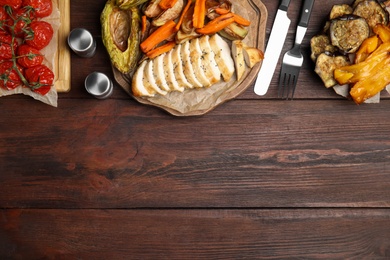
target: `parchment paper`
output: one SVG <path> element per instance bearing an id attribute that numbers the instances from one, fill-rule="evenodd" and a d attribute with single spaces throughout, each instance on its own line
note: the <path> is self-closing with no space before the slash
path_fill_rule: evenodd
<path id="1" fill-rule="evenodd" d="M 260 68 L 261 62 L 251 69 L 247 68 L 246 72 L 240 81 L 236 81 L 236 75 L 228 82 L 222 81 L 208 88 L 185 90 L 183 93 L 179 92 L 171 92 L 165 96 L 157 95 L 155 97 L 145 98 L 134 97 L 131 91 L 131 76 L 122 74 L 114 68 L 113 70 L 116 81 L 132 96 L 138 101 L 144 104 L 156 106 L 161 108 L 176 116 L 189 116 L 205 114 L 224 102 L 234 98 L 246 90 L 248 86 L 252 83 Z M 255 47 L 264 51 L 264 43 L 266 22 L 268 13 L 266 8 L 260 0 L 246 0 L 244 1 L 233 1 L 233 11 L 242 16 L 251 20 L 251 24 L 249 28 L 249 32 L 244 41 L 248 46 Z"/>
<path id="2" fill-rule="evenodd" d="M 54 31 L 53 37 L 49 45 L 40 51 L 44 55 L 45 59 L 43 63 L 47 66 L 53 71 L 55 71 L 54 67 L 55 65 L 55 56 L 57 51 L 58 41 L 58 30 L 60 26 L 60 13 L 56 1 L 53 1 L 53 11 L 51 15 L 40 20 L 49 22 L 52 26 Z M 56 89 L 53 85 L 48 93 L 44 96 L 34 92 L 28 88 L 20 86 L 12 90 L 6 90 L 0 87 L 0 96 L 7 96 L 17 94 L 23 94 L 31 97 L 46 104 L 56 107 L 58 106 L 58 95 Z"/>

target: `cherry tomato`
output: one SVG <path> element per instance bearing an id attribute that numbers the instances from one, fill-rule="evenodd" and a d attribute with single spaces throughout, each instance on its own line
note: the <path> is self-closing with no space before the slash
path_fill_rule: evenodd
<path id="1" fill-rule="evenodd" d="M 50 42 L 53 36 L 54 31 L 50 23 L 43 21 L 33 21 L 30 25 L 30 31 L 27 33 L 26 38 L 26 43 L 31 46 L 39 50 L 40 50 L 47 46 Z"/>
<path id="2" fill-rule="evenodd" d="M 15 40 L 13 41 L 13 39 L 11 35 L 0 35 L 0 60 L 7 60 L 12 59 L 13 55 L 13 50 L 14 52 L 17 48 L 17 41 Z M 13 42 L 13 49 L 11 46 L 12 44 L 12 40 Z"/>
<path id="3" fill-rule="evenodd" d="M 54 80 L 54 74 L 47 66 L 43 65 L 39 65 L 34 67 L 26 69 L 25 72 L 25 77 L 33 91 L 42 95 L 44 95 L 49 92 L 53 84 Z"/>
<path id="4" fill-rule="evenodd" d="M 35 16 L 39 18 L 41 18 L 49 16 L 52 12 L 53 7 L 52 4 L 52 0 L 23 0 L 23 6 L 31 6 L 35 11 Z"/>
<path id="5" fill-rule="evenodd" d="M 11 31 L 12 29 L 15 36 L 20 38 L 24 38 L 26 34 L 29 30 L 29 25 L 35 20 L 34 11 L 30 8 L 23 7 L 23 8 L 17 10 L 12 13 L 11 18 L 8 22 L 8 24 Z"/>
<path id="6" fill-rule="evenodd" d="M 7 34 L 8 34 L 8 26 L 7 26 L 10 20 L 10 18 L 7 12 L 3 6 L 1 7 L 0 8 L 0 35 Z"/>
<path id="7" fill-rule="evenodd" d="M 35 49 L 35 48 L 25 44 L 22 45 L 17 48 L 17 60 L 18 64 L 25 68 L 29 68 L 42 64 L 44 57 L 40 52 L 39 50 Z"/>
<path id="8" fill-rule="evenodd" d="M 22 4 L 22 0 L 0 0 L 0 4 L 1 6 L 5 6 L 7 5 L 11 7 L 12 9 L 16 10 L 20 8 Z"/>
<path id="9" fill-rule="evenodd" d="M 7 90 L 11 90 L 23 84 L 17 72 L 14 67 L 14 65 L 12 61 L 4 61 L 0 63 L 0 87 Z M 22 74 L 23 70 L 20 66 L 17 66 L 17 67 Z"/>

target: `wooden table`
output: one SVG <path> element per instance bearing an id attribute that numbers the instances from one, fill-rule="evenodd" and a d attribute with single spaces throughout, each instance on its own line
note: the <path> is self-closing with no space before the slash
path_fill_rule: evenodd
<path id="1" fill-rule="evenodd" d="M 306 61 L 301 72 L 294 102 L 277 99 L 277 76 L 273 79 L 269 92 L 265 97 L 255 96 L 252 86 L 237 98 L 200 117 L 178 118 L 156 108 L 138 104 L 116 84 L 112 98 L 103 101 L 95 99 L 84 91 L 83 82 L 88 73 L 99 70 L 112 76 L 108 57 L 101 42 L 99 16 L 105 0 L 71 1 L 71 27 L 86 27 L 98 38 L 98 52 L 93 59 L 82 59 L 72 54 L 72 92 L 59 95 L 59 108 L 53 108 L 24 96 L 5 97 L 0 99 L 0 259 L 187 259 L 191 258 L 220 259 L 245 258 L 390 259 L 390 100 L 384 97 L 380 104 L 358 106 L 324 88 L 313 70 L 313 64 L 309 59 L 309 39 L 320 30 L 332 5 L 343 1 L 317 1 L 304 44 Z M 301 1 L 292 1 L 289 12 L 292 22 L 284 50 L 292 46 Z M 275 0 L 262 0 L 268 9 L 267 40 L 278 4 Z"/>

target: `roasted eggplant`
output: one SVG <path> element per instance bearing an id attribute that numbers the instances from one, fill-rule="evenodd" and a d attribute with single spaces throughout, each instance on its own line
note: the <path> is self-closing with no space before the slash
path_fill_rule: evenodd
<path id="1" fill-rule="evenodd" d="M 350 5 L 344 4 L 340 4 L 338 5 L 334 5 L 331 10 L 329 18 L 330 18 L 330 20 L 343 16 L 348 15 L 353 13 L 353 9 Z"/>
<path id="2" fill-rule="evenodd" d="M 377 1 L 373 0 L 366 0 L 358 3 L 354 9 L 353 14 L 363 18 L 365 19 L 370 27 L 370 28 L 374 28 L 374 26 L 378 24 L 382 24 L 387 25 L 389 20 L 389 16 L 387 12 Z"/>
<path id="3" fill-rule="evenodd" d="M 315 72 L 319 75 L 323 82 L 325 86 L 325 87 L 329 88 L 334 86 L 338 83 L 337 82 L 334 77 L 334 71 L 338 68 L 340 68 L 351 64 L 346 56 L 334 56 L 327 53 L 323 53 L 318 56 L 316 63 Z"/>
<path id="4" fill-rule="evenodd" d="M 108 0 L 101 15 L 102 35 L 102 39 L 112 62 L 113 66 L 123 73 L 127 74 L 136 66 L 140 53 L 139 47 L 140 41 L 140 16 L 139 9 L 136 7 L 126 10 L 122 9 L 115 4 L 115 0 Z"/>
<path id="5" fill-rule="evenodd" d="M 331 41 L 332 45 L 333 45 L 339 48 L 342 53 L 348 54 L 356 52 L 364 40 L 370 36 L 370 28 L 367 22 L 364 18 L 354 15 L 347 15 L 331 20 L 329 31 Z"/>
<path id="6" fill-rule="evenodd" d="M 325 34 L 323 34 L 312 37 L 310 41 L 311 51 L 311 57 L 314 62 L 316 61 L 317 57 L 321 54 L 326 52 L 330 53 L 334 53 L 337 52 L 337 48 L 331 44 L 331 42 L 329 36 Z"/>

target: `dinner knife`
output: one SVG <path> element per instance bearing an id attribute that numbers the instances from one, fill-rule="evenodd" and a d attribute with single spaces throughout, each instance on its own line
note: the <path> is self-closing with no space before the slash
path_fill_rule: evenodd
<path id="1" fill-rule="evenodd" d="M 258 95 L 265 95 L 268 89 L 274 74 L 281 52 L 286 38 L 291 21 L 287 15 L 287 11 L 291 0 L 282 0 L 277 12 L 272 28 L 271 34 L 265 51 L 264 58 L 262 65 L 257 77 L 254 88 L 254 92 Z"/>

